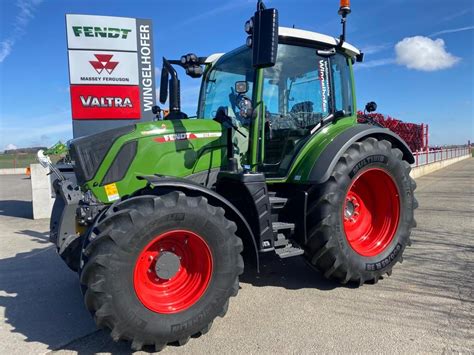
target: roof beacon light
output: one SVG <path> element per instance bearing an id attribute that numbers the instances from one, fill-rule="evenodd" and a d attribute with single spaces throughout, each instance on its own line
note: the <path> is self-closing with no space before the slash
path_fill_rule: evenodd
<path id="1" fill-rule="evenodd" d="M 340 0 L 340 5 L 339 14 L 342 15 L 345 13 L 346 15 L 350 13 L 351 12 L 350 5 L 350 0 Z"/>
<path id="2" fill-rule="evenodd" d="M 340 0 L 340 8 L 338 12 L 339 15 L 341 15 L 342 33 L 340 37 L 339 46 L 342 46 L 346 39 L 346 25 L 347 15 L 351 13 L 350 2 L 350 0 Z"/>

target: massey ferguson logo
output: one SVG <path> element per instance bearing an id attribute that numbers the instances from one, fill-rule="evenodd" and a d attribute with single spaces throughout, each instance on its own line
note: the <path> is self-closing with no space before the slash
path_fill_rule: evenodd
<path id="1" fill-rule="evenodd" d="M 123 98 L 119 97 L 110 97 L 80 96 L 80 99 L 83 107 L 92 108 L 131 108 L 133 107 L 131 99 L 127 97 Z"/>
<path id="2" fill-rule="evenodd" d="M 112 74 L 112 73 L 119 63 L 120 62 L 113 61 L 111 60 L 113 56 L 114 55 L 104 54 L 94 54 L 94 55 L 97 60 L 95 61 L 89 61 L 89 62 L 99 75 L 105 70 L 109 75 Z"/>

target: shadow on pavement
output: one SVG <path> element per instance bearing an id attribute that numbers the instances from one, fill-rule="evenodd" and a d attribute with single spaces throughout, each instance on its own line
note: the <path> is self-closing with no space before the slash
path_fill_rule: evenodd
<path id="1" fill-rule="evenodd" d="M 35 242 L 42 244 L 49 244 L 49 231 L 45 232 L 41 232 L 30 230 L 21 230 L 16 232 L 15 233 L 15 234 L 24 235 L 31 237 L 33 237 Z"/>
<path id="2" fill-rule="evenodd" d="M 280 259 L 277 255 L 274 254 L 260 255 L 260 273 L 256 272 L 255 268 L 246 267 L 244 274 L 240 278 L 240 283 L 247 283 L 257 287 L 263 287 L 267 286 L 280 287 L 291 290 L 306 288 L 313 288 L 325 291 L 337 288 L 352 288 L 352 286 L 345 286 L 333 281 L 325 279 L 322 274 L 308 265 L 303 257 L 296 257 L 284 259 Z"/>
<path id="3" fill-rule="evenodd" d="M 12 327 L 11 332 L 22 334 L 25 338 L 25 342 L 39 342 L 47 345 L 49 349 L 57 349 L 75 339 L 95 331 L 96 327 L 84 306 L 79 287 L 77 276 L 65 266 L 57 255 L 54 246 L 50 244 L 24 253 L 19 253 L 12 257 L 0 260 L 0 307 L 4 307 L 4 315 L 5 323 Z M 40 244 L 46 244 L 47 234 L 27 230 L 17 233 L 27 235 Z"/>
<path id="4" fill-rule="evenodd" d="M 0 202 L 0 215 L 11 217 L 31 219 L 33 215 L 32 212 L 32 201 L 12 200 L 4 200 Z"/>
<path id="5" fill-rule="evenodd" d="M 37 342 L 46 344 L 49 350 L 65 350 L 91 354 L 99 352 L 130 353 L 130 344 L 126 342 L 113 343 L 108 331 L 98 330 L 83 303 L 77 275 L 68 269 L 56 254 L 54 245 L 44 247 L 18 254 L 13 257 L 0 260 L 0 307 L 5 308 L 5 322 L 14 328 L 12 332 L 23 334 L 26 342 Z M 282 261 L 277 258 L 265 258 L 261 274 L 258 276 L 251 270 L 241 277 L 241 282 L 261 286 L 270 285 L 289 289 L 314 288 L 329 290 L 339 285 L 326 280 L 309 268 L 301 258 Z M 27 235 L 40 244 L 47 244 L 47 234 L 29 230 L 20 230 L 17 234 Z"/>

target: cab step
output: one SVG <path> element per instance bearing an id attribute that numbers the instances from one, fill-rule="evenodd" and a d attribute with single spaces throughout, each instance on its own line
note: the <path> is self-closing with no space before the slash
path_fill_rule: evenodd
<path id="1" fill-rule="evenodd" d="M 274 241 L 275 253 L 282 259 L 300 255 L 304 254 L 304 250 L 300 248 L 297 244 L 291 241 L 292 236 L 294 235 L 295 224 L 291 223 L 281 222 L 273 222 L 272 225 L 273 231 L 276 236 L 276 240 Z"/>
<path id="2" fill-rule="evenodd" d="M 272 211 L 281 210 L 286 204 L 288 200 L 287 198 L 272 196 L 270 196 L 269 201 L 270 199 L 270 203 L 272 210 Z"/>
<path id="3" fill-rule="evenodd" d="M 290 242 L 288 245 L 283 248 L 276 248 L 275 251 L 278 256 L 282 259 L 288 258 L 290 257 L 299 256 L 304 254 L 304 250 L 297 246 L 298 245 L 292 245 Z"/>
<path id="4" fill-rule="evenodd" d="M 282 233 L 289 237 L 293 234 L 295 228 L 295 224 L 291 223 L 281 222 L 273 222 L 272 225 L 273 231 L 275 234 L 280 233 Z"/>

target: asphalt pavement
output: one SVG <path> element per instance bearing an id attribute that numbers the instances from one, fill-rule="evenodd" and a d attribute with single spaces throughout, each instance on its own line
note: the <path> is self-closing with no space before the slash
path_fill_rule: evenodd
<path id="1" fill-rule="evenodd" d="M 341 286 L 325 279 L 308 267 L 301 258 L 286 259 L 266 258 L 260 276 L 248 273 L 242 277 L 239 295 L 232 299 L 227 316 L 217 319 L 207 335 L 192 340 L 183 347 L 169 346 L 161 353 L 225 353 L 415 353 L 474 352 L 474 159 L 468 159 L 418 179 L 417 197 L 420 203 L 416 216 L 418 227 L 412 235 L 413 244 L 405 253 L 405 261 L 395 267 L 393 274 L 374 285 L 365 285 L 359 288 Z M 106 331 L 97 330 L 82 301 L 77 276 L 64 265 L 47 239 L 49 220 L 32 221 L 30 180 L 24 176 L 0 176 L 0 348 L 4 354 L 79 353 L 129 353 L 129 343 L 113 343 Z"/>

